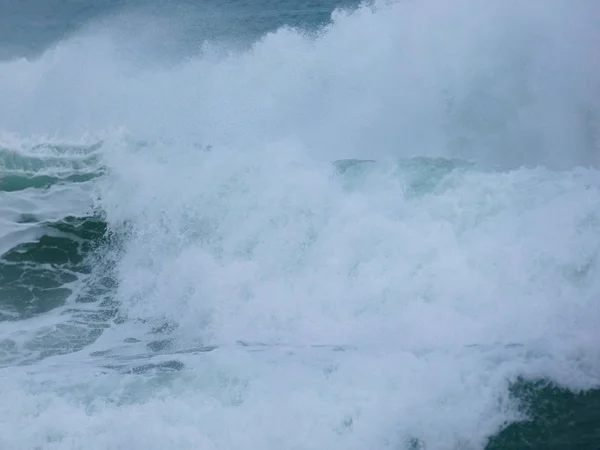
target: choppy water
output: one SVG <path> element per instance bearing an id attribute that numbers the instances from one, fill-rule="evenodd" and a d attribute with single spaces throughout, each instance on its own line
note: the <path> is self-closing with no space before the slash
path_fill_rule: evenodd
<path id="1" fill-rule="evenodd" d="M 0 16 L 0 296 L 0 449 L 594 449 L 600 447 L 600 255 L 600 59 L 595 58 L 600 10 L 594 1 L 494 2 L 421 0 L 360 5 L 333 3 L 66 2 L 49 10 L 47 3 L 7 2 Z"/>

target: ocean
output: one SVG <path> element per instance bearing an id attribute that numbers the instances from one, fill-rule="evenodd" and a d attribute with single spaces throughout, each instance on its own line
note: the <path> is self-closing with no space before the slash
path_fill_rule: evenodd
<path id="1" fill-rule="evenodd" d="M 0 8 L 0 450 L 76 449 L 339 450 L 583 450 L 600 449 L 600 197 L 600 7 L 596 0 L 493 0 L 315 1 L 3 0 Z"/>

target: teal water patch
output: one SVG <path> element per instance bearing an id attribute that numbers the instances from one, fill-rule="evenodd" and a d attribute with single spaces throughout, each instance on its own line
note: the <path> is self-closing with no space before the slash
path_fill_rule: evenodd
<path id="1" fill-rule="evenodd" d="M 344 178 L 346 188 L 350 190 L 360 189 L 371 180 L 382 175 L 391 176 L 403 184 L 405 197 L 409 198 L 416 197 L 435 192 L 438 187 L 442 186 L 445 180 L 452 175 L 463 173 L 476 168 L 474 163 L 458 159 L 417 157 L 401 159 L 387 163 L 370 160 L 348 159 L 334 161 L 335 171 Z"/>
<path id="2" fill-rule="evenodd" d="M 33 363 L 50 356 L 65 354 L 80 350 L 95 341 L 109 325 L 119 311 L 114 299 L 116 284 L 107 256 L 111 247 L 111 236 L 104 221 L 98 217 L 68 217 L 60 221 L 44 224 L 47 232 L 37 241 L 18 245 L 3 255 L 0 261 L 0 322 L 10 322 L 14 324 L 0 335 L 0 366 Z M 27 327 L 25 320 L 49 315 L 50 319 L 41 321 L 37 327 Z"/>
<path id="3" fill-rule="evenodd" d="M 69 217 L 57 222 L 42 225 L 47 231 L 37 242 L 18 245 L 3 255 L 0 261 L 0 321 L 9 320 L 21 320 L 50 311 L 64 304 L 73 293 L 72 284 L 82 276 L 91 273 L 91 261 L 87 258 L 93 250 L 100 246 L 107 230 L 105 223 L 98 218 L 85 218 Z"/>
<path id="4" fill-rule="evenodd" d="M 99 176 L 101 174 L 91 174 L 76 174 L 63 177 L 59 177 L 46 175 L 33 176 L 13 175 L 5 175 L 1 177 L 0 187 L 0 191 L 7 192 L 13 192 L 30 188 L 46 188 L 59 183 L 77 183 L 90 181 Z"/>
<path id="5" fill-rule="evenodd" d="M 0 192 L 14 192 L 29 189 L 47 189 L 54 185 L 81 183 L 90 181 L 103 175 L 104 171 L 99 162 L 98 150 L 101 144 L 95 146 L 67 148 L 48 146 L 40 146 L 34 147 L 25 152 L 0 147 Z"/>
<path id="6" fill-rule="evenodd" d="M 600 448 L 600 389 L 579 392 L 575 392 L 545 381 L 532 381 L 520 380 L 511 387 L 512 394 L 521 404 L 521 410 L 528 418 L 523 421 L 511 424 L 491 439 L 485 450 L 592 450 Z"/>
<path id="7" fill-rule="evenodd" d="M 59 145 L 47 144 L 18 146 L 14 148 L 0 147 L 0 207 L 2 219 L 0 226 L 0 325 L 0 366 L 34 363 L 49 356 L 77 351 L 98 338 L 116 312 L 112 299 L 115 283 L 109 268 L 101 265 L 110 246 L 108 230 L 101 213 L 92 207 L 94 181 L 105 173 L 100 161 L 101 142 L 91 145 Z"/>

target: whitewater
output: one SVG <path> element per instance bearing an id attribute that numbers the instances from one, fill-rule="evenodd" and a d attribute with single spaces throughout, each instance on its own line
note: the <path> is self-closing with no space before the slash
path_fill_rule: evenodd
<path id="1" fill-rule="evenodd" d="M 0 449 L 345 449 L 464 450 L 514 448 L 596 448 L 600 421 L 600 141 L 600 9 L 593 0 L 530 2 L 413 0 L 330 7 L 325 23 L 283 24 L 255 34 L 232 30 L 226 5 L 180 11 L 168 6 L 118 9 L 85 22 L 35 55 L 0 59 Z M 575 405 L 588 398 L 586 416 L 555 423 L 574 424 L 567 441 L 548 436 L 535 417 Z M 265 21 L 281 12 L 302 19 L 326 6 L 300 3 L 254 8 Z M 532 437 L 513 430 L 526 423 L 537 423 Z"/>

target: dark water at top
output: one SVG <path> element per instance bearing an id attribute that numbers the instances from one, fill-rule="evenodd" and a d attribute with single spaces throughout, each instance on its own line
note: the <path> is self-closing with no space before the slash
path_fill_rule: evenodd
<path id="1" fill-rule="evenodd" d="M 19 56 L 35 57 L 48 46 L 66 37 L 94 21 L 126 14 L 144 13 L 154 17 L 165 15 L 177 20 L 179 27 L 184 21 L 189 45 L 195 45 L 204 38 L 254 38 L 284 25 L 302 27 L 313 27 L 328 21 L 333 10 L 338 7 L 355 6 L 359 3 L 354 0 L 305 0 L 299 1 L 265 0 L 252 1 L 248 0 L 171 0 L 167 1 L 129 0 L 63 0 L 55 2 L 40 0 L 3 0 L 0 10 L 0 59 L 7 59 Z"/>

